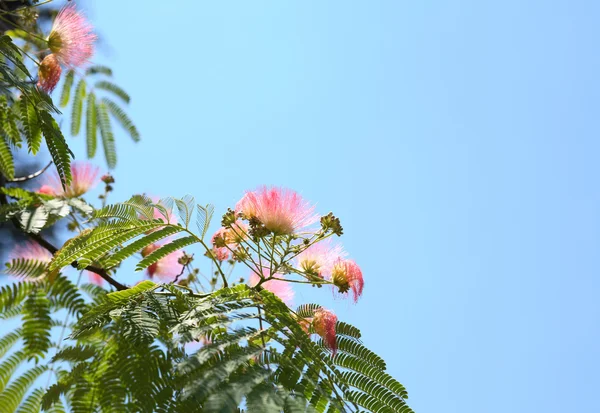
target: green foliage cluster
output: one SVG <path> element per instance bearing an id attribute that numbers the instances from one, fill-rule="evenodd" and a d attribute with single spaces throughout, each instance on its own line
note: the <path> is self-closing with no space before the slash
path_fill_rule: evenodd
<path id="1" fill-rule="evenodd" d="M 294 267 L 291 261 L 310 246 L 343 232 L 339 220 L 330 213 L 321 220 L 321 229 L 305 235 L 272 230 L 255 218 L 228 211 L 223 217 L 223 238 L 205 240 L 215 211 L 212 205 L 198 204 L 192 196 L 155 201 L 144 195 L 135 195 L 124 202 L 105 205 L 115 179 L 106 176 L 101 208 L 73 194 L 49 195 L 26 190 L 19 184 L 45 172 L 45 168 L 29 177 L 16 177 L 16 149 L 26 147 L 30 156 L 38 155 L 44 142 L 64 190 L 72 184 L 71 152 L 59 125 L 60 109 L 70 107 L 70 135 L 77 136 L 85 129 L 88 159 L 96 156 L 100 142 L 109 168 L 116 166 L 117 158 L 113 126 L 118 123 L 136 143 L 141 136 L 123 108 L 131 97 L 112 81 L 112 70 L 103 66 L 92 66 L 81 76 L 71 69 L 65 73 L 57 108 L 49 95 L 39 90 L 26 62 L 29 52 L 42 52 L 47 45 L 36 30 L 31 33 L 18 29 L 0 37 L 0 224 L 13 225 L 49 255 L 12 256 L 3 272 L 14 280 L 0 288 L 0 320 L 15 327 L 2 332 L 0 339 L 0 413 L 59 412 L 89 413 L 96 412 L 356 412 L 411 413 L 405 387 L 387 373 L 385 362 L 362 343 L 360 331 L 350 324 L 336 320 L 334 349 L 314 321 L 323 309 L 319 304 L 305 304 L 293 309 L 265 287 L 280 274 L 298 277 L 295 281 L 316 287 L 340 285 L 319 277 L 319 273 Z M 115 279 L 127 269 L 125 261 L 135 261 L 135 271 L 154 272 L 159 264 L 185 248 L 186 252 L 176 256 L 182 272 L 166 284 L 146 280 L 129 287 Z M 62 222 L 75 234 L 58 248 L 43 238 L 43 230 Z M 233 269 L 237 264 L 250 268 L 260 279 L 253 287 L 232 280 Z M 194 266 L 194 255 L 187 254 L 191 247 L 200 249 L 212 267 L 208 277 Z M 89 272 L 111 284 L 109 288 L 81 282 Z M 80 270 L 76 283 L 69 276 L 70 266 Z M 225 251 L 227 259 L 217 255 L 217 245 Z M 12 38 L 25 42 L 18 46 Z"/>

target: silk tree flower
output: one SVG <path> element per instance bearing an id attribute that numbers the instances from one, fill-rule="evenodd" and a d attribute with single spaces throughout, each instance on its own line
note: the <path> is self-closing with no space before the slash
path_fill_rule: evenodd
<path id="1" fill-rule="evenodd" d="M 87 271 L 90 284 L 91 283 L 100 286 L 102 286 L 104 282 L 104 279 L 99 275 L 93 272 L 89 271 Z"/>
<path id="2" fill-rule="evenodd" d="M 347 255 L 342 246 L 338 244 L 332 244 L 331 239 L 327 239 L 312 245 L 297 256 L 295 260 L 296 262 L 296 266 L 299 270 L 303 271 L 309 275 L 314 275 L 322 279 L 331 279 L 331 272 L 335 263 L 338 259 L 343 258 Z"/>
<path id="3" fill-rule="evenodd" d="M 233 250 L 247 237 L 248 225 L 241 220 L 237 220 L 228 228 L 222 227 L 214 233 L 211 239 L 211 242 L 213 246 L 212 251 L 218 261 L 224 261 L 228 259 L 230 255 L 230 249 Z"/>
<path id="4" fill-rule="evenodd" d="M 337 316 L 333 312 L 323 308 L 322 308 L 314 312 L 312 324 L 315 332 L 322 338 L 325 345 L 335 354 L 337 350 L 336 332 Z"/>
<path id="5" fill-rule="evenodd" d="M 332 280 L 335 286 L 338 287 L 339 291 L 344 294 L 351 290 L 352 290 L 353 298 L 354 302 L 357 302 L 363 291 L 364 283 L 362 272 L 360 268 L 353 260 L 343 259 L 338 259 L 333 266 L 332 275 Z"/>
<path id="6" fill-rule="evenodd" d="M 236 205 L 236 212 L 241 213 L 247 219 L 256 219 L 262 223 L 266 229 L 278 235 L 292 234 L 296 231 L 314 223 L 318 221 L 319 217 L 314 211 L 315 207 L 305 200 L 296 192 L 287 188 L 269 187 L 263 186 L 254 191 L 247 192 L 244 196 Z"/>
<path id="7" fill-rule="evenodd" d="M 36 192 L 44 194 L 70 198 L 78 197 L 84 194 L 94 187 L 98 182 L 99 168 L 91 163 L 85 162 L 72 162 L 71 167 L 72 182 L 64 191 L 60 179 L 56 173 L 47 179 L 47 182 Z"/>
<path id="8" fill-rule="evenodd" d="M 62 73 L 62 69 L 57 58 L 55 54 L 49 54 L 42 60 L 39 66 L 38 71 L 38 81 L 37 86 L 42 90 L 47 93 L 51 93 L 55 88 L 59 81 Z"/>
<path id="9" fill-rule="evenodd" d="M 156 278 L 162 281 L 169 282 L 173 281 L 175 277 L 181 273 L 183 269 L 183 265 L 179 263 L 179 259 L 184 255 L 184 251 L 178 250 L 169 254 L 147 267 L 146 271 L 149 278 Z M 142 256 L 145 257 L 162 246 L 158 244 L 152 244 L 142 249 Z"/>
<path id="10" fill-rule="evenodd" d="M 28 241 L 23 244 L 15 246 L 9 255 L 9 259 L 20 259 L 35 260 L 41 262 L 50 262 L 52 258 L 52 254 L 47 250 L 35 242 L 31 241 Z"/>
<path id="11" fill-rule="evenodd" d="M 48 44 L 49 48 L 61 64 L 68 66 L 72 68 L 82 66 L 91 58 L 94 53 L 94 43 L 98 37 L 93 32 L 93 28 L 82 13 L 77 11 L 73 4 L 69 4 L 61 9 L 54 21 L 48 40 Z"/>
<path id="12" fill-rule="evenodd" d="M 293 304 L 294 292 L 289 282 L 280 280 L 269 280 L 260 285 L 262 287 L 271 292 L 281 299 L 286 305 L 290 306 Z M 260 282 L 260 277 L 254 271 L 250 276 L 248 281 L 248 285 L 252 287 L 256 286 Z M 269 274 L 269 269 L 265 268 L 262 272 L 266 278 Z M 285 275 L 276 273 L 277 278 L 283 278 Z"/>

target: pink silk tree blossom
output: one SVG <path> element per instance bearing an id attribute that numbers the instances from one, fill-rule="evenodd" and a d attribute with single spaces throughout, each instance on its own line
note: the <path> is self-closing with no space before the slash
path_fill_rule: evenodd
<path id="1" fill-rule="evenodd" d="M 343 259 L 338 259 L 333 266 L 332 275 L 333 284 L 340 290 L 338 291 L 344 294 L 351 290 L 352 292 L 354 302 L 357 302 L 363 291 L 364 283 L 362 272 L 360 268 L 353 260 Z"/>
<path id="2" fill-rule="evenodd" d="M 183 265 L 179 263 L 179 259 L 185 254 L 182 250 L 177 250 L 160 259 L 156 262 L 147 267 L 146 271 L 149 278 L 156 278 L 162 281 L 169 282 L 174 281 L 174 278 L 181 273 L 183 269 Z M 142 250 L 142 256 L 146 257 L 148 255 L 159 248 L 162 245 L 152 244 Z"/>
<path id="3" fill-rule="evenodd" d="M 47 177 L 46 183 L 36 192 L 44 194 L 69 198 L 79 197 L 87 192 L 95 186 L 96 186 L 99 181 L 98 177 L 99 173 L 99 168 L 91 163 L 78 161 L 80 162 L 73 162 L 71 166 L 72 181 L 65 191 L 63 188 L 60 179 L 56 173 L 48 178 Z"/>
<path id="4" fill-rule="evenodd" d="M 342 246 L 338 244 L 332 244 L 331 239 L 327 239 L 312 245 L 297 256 L 295 260 L 297 268 L 309 274 L 317 275 L 319 278 L 326 279 L 331 279 L 331 272 L 336 261 L 341 258 L 345 257 L 347 255 Z"/>
<path id="5" fill-rule="evenodd" d="M 309 203 L 294 191 L 286 188 L 270 187 L 263 186 L 254 191 L 247 192 L 244 196 L 236 205 L 236 212 L 241 213 L 248 219 L 254 218 L 258 220 L 269 230 L 278 235 L 291 234 L 300 229 L 317 222 L 319 218 L 318 214 L 314 213 L 314 206 Z"/>
<path id="6" fill-rule="evenodd" d="M 322 308 L 314 312 L 312 324 L 315 332 L 322 338 L 325 345 L 335 354 L 337 350 L 336 332 L 337 316 L 331 311 Z"/>
<path id="7" fill-rule="evenodd" d="M 48 45 L 51 51 L 62 64 L 73 68 L 82 66 L 94 55 L 94 43 L 98 37 L 93 32 L 93 28 L 82 13 L 76 10 L 75 5 L 71 3 L 63 8 L 58 14 L 54 21 L 48 40 Z"/>
<path id="8" fill-rule="evenodd" d="M 35 242 L 31 241 L 28 241 L 20 245 L 15 246 L 13 250 L 10 252 L 9 257 L 11 259 L 20 259 L 35 260 L 41 262 L 50 262 L 52 258 L 52 254 L 47 250 Z"/>
<path id="9" fill-rule="evenodd" d="M 262 287 L 271 292 L 281 299 L 286 305 L 290 306 L 293 304 L 294 292 L 289 282 L 284 281 L 280 280 L 269 280 L 260 285 Z M 252 287 L 256 286 L 260 282 L 260 277 L 254 271 L 250 276 L 248 281 L 248 285 Z M 269 274 L 269 270 L 264 268 L 263 273 L 267 277 Z M 285 277 L 281 274 L 276 274 L 277 278 L 282 278 Z"/>

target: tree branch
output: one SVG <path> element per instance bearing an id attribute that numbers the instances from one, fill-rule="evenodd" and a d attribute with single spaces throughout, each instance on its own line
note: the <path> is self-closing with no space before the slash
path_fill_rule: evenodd
<path id="1" fill-rule="evenodd" d="M 93 266 L 86 266 L 85 270 L 95 273 L 102 277 L 107 282 L 118 290 L 126 290 L 128 287 L 120 283 L 115 280 L 107 273 L 105 269 Z M 59 248 L 57 248 L 38 234 L 28 233 L 28 237 L 29 236 L 41 246 L 53 254 L 57 252 Z M 71 267 L 78 268 L 78 261 L 71 262 Z"/>
<path id="2" fill-rule="evenodd" d="M 35 178 L 39 176 L 45 172 L 52 164 L 54 162 L 50 161 L 45 167 L 38 171 L 29 175 L 22 177 L 18 177 L 11 180 L 7 180 L 7 182 L 13 183 L 18 182 L 24 182 Z"/>

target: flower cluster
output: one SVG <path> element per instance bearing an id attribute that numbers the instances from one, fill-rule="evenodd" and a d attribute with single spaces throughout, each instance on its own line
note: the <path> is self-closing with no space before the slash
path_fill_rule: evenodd
<path id="1" fill-rule="evenodd" d="M 249 283 L 252 286 L 259 286 L 285 296 L 279 297 L 289 302 L 289 289 L 269 287 L 283 283 L 283 275 L 296 275 L 305 279 L 299 282 L 321 286 L 325 284 L 331 285 L 340 293 L 346 295 L 351 292 L 355 303 L 362 294 L 364 283 L 361 268 L 352 260 L 346 259 L 347 254 L 341 245 L 333 242 L 330 237 L 334 235 L 341 235 L 342 229 L 338 218 L 330 214 L 320 218 L 321 228 L 310 227 L 319 221 L 319 215 L 315 213 L 315 207 L 294 191 L 284 188 L 262 186 L 253 191 L 247 191 L 237 204 L 234 211 L 230 210 L 223 216 L 222 227 L 212 237 L 212 254 L 218 261 L 223 261 L 232 256 L 236 259 L 251 264 L 252 272 Z"/>
<path id="2" fill-rule="evenodd" d="M 344 296 L 351 295 L 355 303 L 363 293 L 364 283 L 362 271 L 356 262 L 350 259 L 341 244 L 333 241 L 331 237 L 342 235 L 343 230 L 339 220 L 331 213 L 321 217 L 315 212 L 315 206 L 290 189 L 264 186 L 248 192 L 237 203 L 234 210 L 230 210 L 223 216 L 222 227 L 211 237 L 212 247 L 210 256 L 215 260 L 222 262 L 231 258 L 250 267 L 251 272 L 247 282 L 250 287 L 266 289 L 277 296 L 290 307 L 294 294 L 291 282 L 316 286 L 331 285 L 334 290 Z M 337 317 L 332 311 L 321 308 L 308 319 L 299 319 L 300 326 L 308 333 L 313 332 L 322 337 L 323 343 L 335 353 L 336 349 L 336 330 Z"/>
<path id="3" fill-rule="evenodd" d="M 38 87 L 49 94 L 56 86 L 60 78 L 62 71 L 61 66 L 66 66 L 72 68 L 80 67 L 88 61 L 92 56 L 94 52 L 94 43 L 97 37 L 93 32 L 93 28 L 81 12 L 78 12 L 73 4 L 69 4 L 60 11 L 55 19 L 50 33 L 48 39 L 48 47 L 51 53 L 41 61 L 38 72 Z"/>

